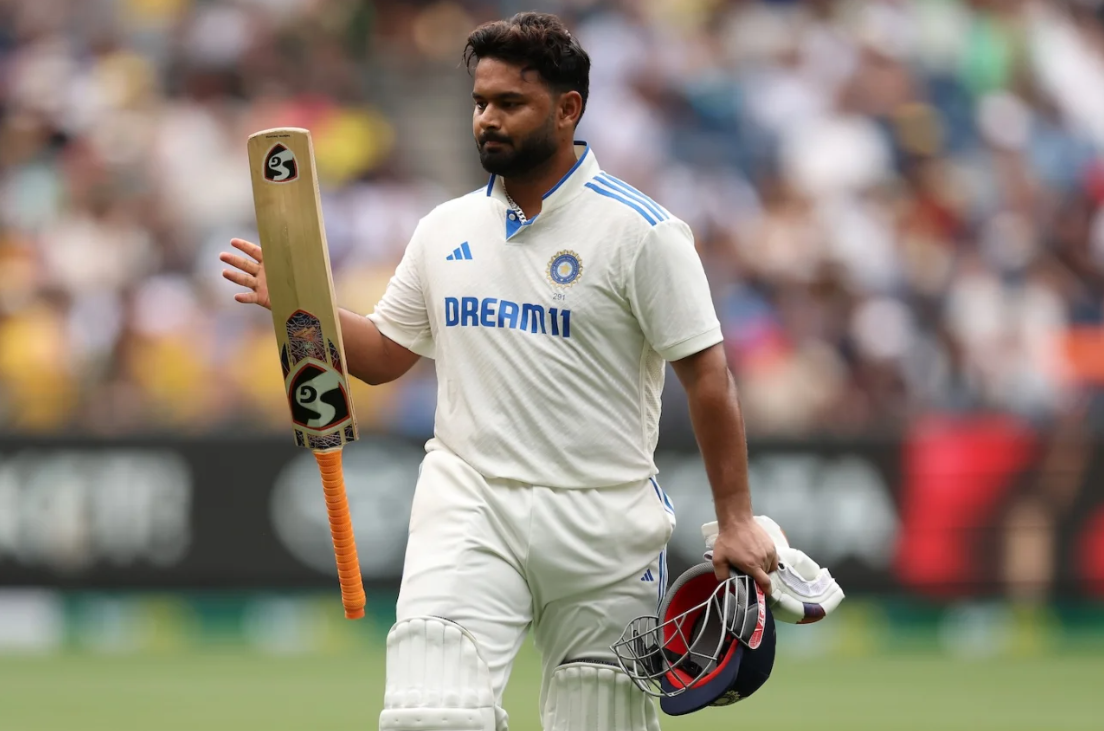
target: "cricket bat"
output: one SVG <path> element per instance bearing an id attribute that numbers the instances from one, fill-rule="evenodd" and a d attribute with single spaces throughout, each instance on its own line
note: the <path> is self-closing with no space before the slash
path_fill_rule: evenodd
<path id="1" fill-rule="evenodd" d="M 345 614 L 350 620 L 364 617 L 365 598 L 346 493 L 341 460 L 343 446 L 359 437 L 349 392 L 342 337 L 323 223 L 312 141 L 308 129 L 274 128 L 251 134 L 247 143 L 257 224 L 280 359 L 296 445 L 313 451 L 321 472 Z"/>

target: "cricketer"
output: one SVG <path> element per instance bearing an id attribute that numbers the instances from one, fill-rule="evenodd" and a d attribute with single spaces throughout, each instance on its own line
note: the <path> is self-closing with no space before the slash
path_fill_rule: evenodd
<path id="1" fill-rule="evenodd" d="M 476 191 L 438 206 L 421 220 L 390 283 L 371 315 L 340 311 L 349 374 L 373 385 L 401 378 L 421 357 L 434 359 L 439 386 L 435 426 L 417 482 L 395 624 L 388 635 L 385 701 L 378 728 L 389 731 L 506 731 L 508 719 L 500 704 L 513 660 L 530 628 L 542 657 L 541 719 L 546 730 L 651 731 L 660 728 L 654 702 L 617 669 L 611 646 L 634 617 L 654 613 L 666 587 L 665 547 L 675 526 L 674 508 L 657 481 L 654 459 L 666 362 L 670 362 L 687 395 L 692 423 L 710 482 L 719 526 L 711 556 L 718 578 L 727 578 L 732 566 L 750 575 L 766 593 L 778 561 L 774 541 L 753 518 L 742 416 L 704 269 L 688 226 L 651 198 L 601 169 L 596 151 L 574 137 L 588 100 L 590 59 L 575 37 L 552 14 L 524 13 L 479 27 L 470 34 L 463 56 L 473 80 L 473 134 L 488 181 Z M 269 306 L 261 248 L 237 238 L 230 243 L 246 256 L 224 253 L 225 277 L 247 288 L 236 301 Z"/>

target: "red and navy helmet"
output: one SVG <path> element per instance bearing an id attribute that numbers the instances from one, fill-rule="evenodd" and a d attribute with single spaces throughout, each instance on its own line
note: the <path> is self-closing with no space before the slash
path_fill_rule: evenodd
<path id="1" fill-rule="evenodd" d="M 728 580 L 718 582 L 711 563 L 703 563 L 690 569 L 675 581 L 660 604 L 658 615 L 637 618 L 628 625 L 620 640 L 612 646 L 621 667 L 645 693 L 659 698 L 662 712 L 674 716 L 687 714 L 709 706 L 725 706 L 748 698 L 769 679 L 774 662 L 776 641 L 774 620 L 764 595 L 749 575 L 737 572 Z"/>

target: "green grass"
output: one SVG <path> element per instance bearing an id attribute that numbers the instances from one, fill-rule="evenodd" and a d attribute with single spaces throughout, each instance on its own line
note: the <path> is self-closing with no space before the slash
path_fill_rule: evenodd
<path id="1" fill-rule="evenodd" d="M 42 657 L 0 657 L 0 731 L 338 731 L 375 729 L 382 700 L 383 669 L 380 654 L 276 657 L 242 651 L 178 653 L 110 656 L 71 654 Z M 929 656 L 884 656 L 872 659 L 780 658 L 773 678 L 758 695 L 734 707 L 709 711 L 680 719 L 664 718 L 665 731 L 695 731 L 760 728 L 781 731 L 815 728 L 821 731 L 932 731 L 1066 731 L 1099 729 L 1104 708 L 1104 656 L 1084 656 L 966 661 Z M 539 667 L 528 645 L 517 663 L 506 700 L 513 731 L 534 731 L 539 728 L 536 709 Z"/>

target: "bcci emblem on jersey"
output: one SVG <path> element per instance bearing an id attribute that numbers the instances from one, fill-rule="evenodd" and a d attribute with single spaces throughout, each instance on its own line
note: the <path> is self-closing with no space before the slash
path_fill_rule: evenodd
<path id="1" fill-rule="evenodd" d="M 557 253 L 549 262 L 548 277 L 553 284 L 563 287 L 569 287 L 576 283 L 582 274 L 583 268 L 580 258 L 576 253 L 564 250 Z"/>

